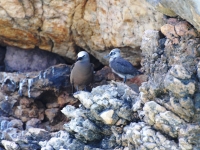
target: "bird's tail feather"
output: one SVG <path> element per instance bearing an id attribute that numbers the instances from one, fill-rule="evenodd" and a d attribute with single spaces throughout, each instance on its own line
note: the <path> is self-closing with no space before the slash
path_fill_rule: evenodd
<path id="1" fill-rule="evenodd" d="M 140 75 L 142 75 L 144 73 L 138 70 L 137 74 Z"/>

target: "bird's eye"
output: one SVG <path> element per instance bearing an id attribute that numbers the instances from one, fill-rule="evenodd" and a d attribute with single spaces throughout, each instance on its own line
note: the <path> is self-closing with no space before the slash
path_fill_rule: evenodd
<path id="1" fill-rule="evenodd" d="M 111 56 L 114 55 L 114 52 L 111 52 L 110 54 Z"/>

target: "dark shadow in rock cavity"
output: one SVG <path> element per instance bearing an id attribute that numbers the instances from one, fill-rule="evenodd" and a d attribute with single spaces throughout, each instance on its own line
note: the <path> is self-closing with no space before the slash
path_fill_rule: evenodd
<path id="1" fill-rule="evenodd" d="M 57 97 L 54 92 L 55 91 L 50 90 L 48 91 L 46 91 L 41 94 L 36 100 L 41 102 L 46 106 L 47 103 L 52 103 L 57 102 Z"/>
<path id="2" fill-rule="evenodd" d="M 64 59 L 60 56 L 56 54 L 43 50 L 42 50 L 38 48 L 26 50 L 19 48 L 15 47 L 7 46 L 7 50 L 5 56 L 5 61 L 4 59 L 5 65 L 5 71 L 10 72 L 24 72 L 39 71 L 44 70 L 51 66 L 58 64 L 62 64 L 66 63 Z"/>
<path id="3" fill-rule="evenodd" d="M 4 47 L 0 46 L 0 71 L 4 71 L 5 70 L 5 66 L 4 62 L 6 51 L 6 47 Z"/>

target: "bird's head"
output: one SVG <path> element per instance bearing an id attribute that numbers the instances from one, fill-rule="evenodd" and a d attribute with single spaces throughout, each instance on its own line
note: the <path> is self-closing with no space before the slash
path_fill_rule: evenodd
<path id="1" fill-rule="evenodd" d="M 111 59 L 113 59 L 117 57 L 120 57 L 120 49 L 116 48 L 112 50 L 111 50 L 109 54 L 106 56 L 105 55 L 106 59 L 108 57 Z"/>
<path id="2" fill-rule="evenodd" d="M 90 61 L 89 55 L 86 51 L 82 51 L 78 53 L 77 57 L 77 61 Z"/>

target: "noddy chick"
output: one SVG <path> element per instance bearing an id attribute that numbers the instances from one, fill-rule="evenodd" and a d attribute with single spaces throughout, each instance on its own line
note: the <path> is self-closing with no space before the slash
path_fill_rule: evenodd
<path id="1" fill-rule="evenodd" d="M 73 87 L 75 87 L 78 92 L 80 86 L 85 88 L 86 90 L 86 86 L 88 86 L 93 80 L 93 64 L 90 63 L 90 59 L 88 53 L 84 51 L 82 51 L 78 53 L 77 61 L 76 62 L 72 67 L 72 68 L 70 76 L 70 83 L 71 83 Z"/>
<path id="2" fill-rule="evenodd" d="M 131 63 L 120 56 L 120 49 L 116 48 L 112 50 L 111 51 L 106 57 L 110 57 L 109 61 L 109 65 L 114 73 L 116 73 L 119 77 L 123 78 L 124 84 L 126 81 L 126 79 L 130 79 L 138 75 L 143 74 L 135 68 Z"/>

